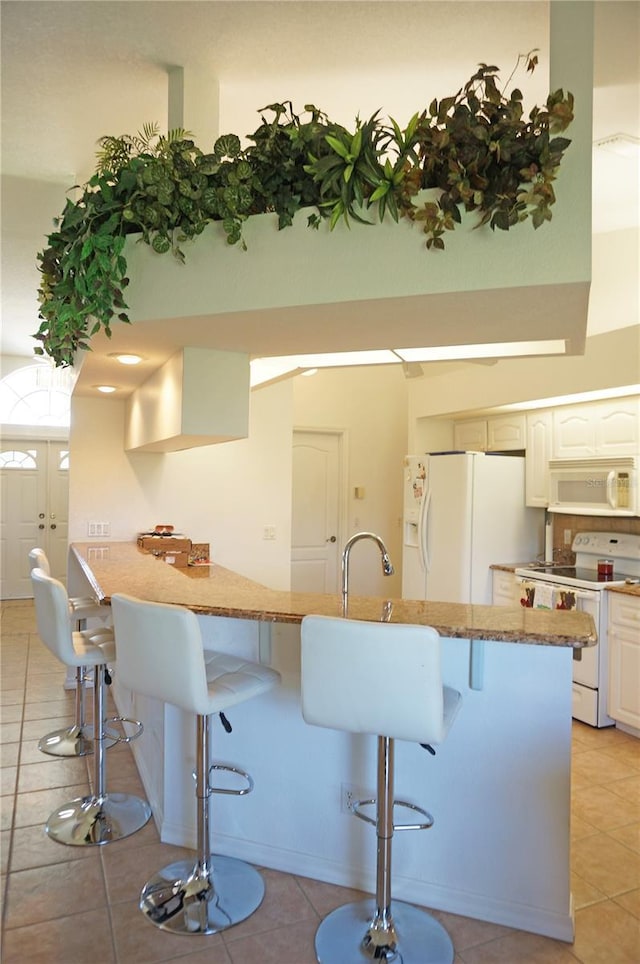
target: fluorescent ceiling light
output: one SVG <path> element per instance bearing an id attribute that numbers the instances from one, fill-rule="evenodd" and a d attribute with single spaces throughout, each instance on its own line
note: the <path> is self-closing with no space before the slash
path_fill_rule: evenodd
<path id="1" fill-rule="evenodd" d="M 361 351 L 309 354 L 296 356 L 298 365 L 305 368 L 340 367 L 397 363 L 398 359 L 391 350 L 366 350 Z"/>
<path id="2" fill-rule="evenodd" d="M 253 388 L 270 383 L 301 373 L 301 369 L 295 356 L 286 357 L 258 358 L 250 361 L 250 386 Z"/>
<path id="3" fill-rule="evenodd" d="M 419 362 L 442 361 L 482 358 L 517 357 L 521 356 L 565 354 L 566 347 L 564 339 L 523 342 L 497 343 L 466 345 L 435 346 L 426 348 L 402 348 L 394 349 L 395 353 L 405 362 Z"/>
<path id="4" fill-rule="evenodd" d="M 329 367 L 349 367 L 353 366 L 397 363 L 401 361 L 391 350 L 373 350 L 339 353 L 327 353 L 257 358 L 250 361 L 250 383 L 252 388 L 299 374 L 306 374 L 308 370 Z"/>
<path id="5" fill-rule="evenodd" d="M 257 358 L 250 362 L 250 383 L 253 388 L 296 375 L 309 373 L 309 369 L 348 367 L 363 365 L 395 364 L 402 363 L 409 378 L 423 373 L 417 367 L 407 368 L 410 364 L 423 362 L 474 359 L 565 354 L 566 348 L 564 339 L 538 341 L 442 346 L 431 347 L 327 353 Z"/>

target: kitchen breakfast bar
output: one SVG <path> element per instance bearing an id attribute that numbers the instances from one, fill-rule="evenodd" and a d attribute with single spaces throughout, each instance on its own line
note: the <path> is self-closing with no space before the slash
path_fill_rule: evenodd
<path id="1" fill-rule="evenodd" d="M 442 636 L 443 681 L 462 693 L 462 707 L 446 740 L 432 757 L 419 744 L 396 742 L 396 797 L 428 809 L 436 820 L 426 832 L 397 833 L 394 840 L 393 890 L 395 898 L 568 941 L 573 940 L 573 912 L 570 884 L 571 687 L 573 654 L 596 642 L 592 618 L 582 613 L 352 596 L 347 611 L 348 618 L 430 625 Z M 205 646 L 268 663 L 281 673 L 282 685 L 229 711 L 232 733 L 215 724 L 213 749 L 216 761 L 239 765 L 255 778 L 255 791 L 240 801 L 219 794 L 212 799 L 216 851 L 263 866 L 371 892 L 375 890 L 374 830 L 345 810 L 346 796 L 374 797 L 376 784 L 376 739 L 304 724 L 300 709 L 300 623 L 305 614 L 343 615 L 341 596 L 275 591 L 216 565 L 176 570 L 130 543 L 74 543 L 69 555 L 69 593 L 94 592 L 106 606 L 114 592 L 187 607 L 198 615 Z M 162 841 L 192 848 L 195 844 L 193 718 L 176 708 L 128 691 L 118 683 L 117 664 L 112 691 L 120 714 L 142 720 L 145 733 L 131 745 Z M 383 678 L 372 699 L 384 700 Z"/>

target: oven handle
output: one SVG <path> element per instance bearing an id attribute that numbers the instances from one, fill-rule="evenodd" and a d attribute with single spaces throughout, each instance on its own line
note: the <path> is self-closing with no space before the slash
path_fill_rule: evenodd
<path id="1" fill-rule="evenodd" d="M 591 590 L 575 587 L 569 584 L 552 582 L 534 577 L 520 576 L 515 577 L 520 586 L 523 582 L 550 586 L 554 588 L 573 592 L 577 598 L 586 599 L 599 600 L 600 590 Z"/>
<path id="2" fill-rule="evenodd" d="M 606 495 L 608 503 L 612 509 L 617 509 L 617 500 L 615 496 L 615 487 L 614 485 L 616 477 L 616 473 L 612 470 L 607 474 L 606 485 Z"/>

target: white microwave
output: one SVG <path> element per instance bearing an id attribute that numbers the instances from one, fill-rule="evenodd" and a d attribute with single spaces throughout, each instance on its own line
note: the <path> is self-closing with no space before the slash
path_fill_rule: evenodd
<path id="1" fill-rule="evenodd" d="M 638 468 L 640 464 L 640 456 L 580 460 L 550 460 L 549 465 L 549 511 L 572 514 L 611 516 L 640 516 L 640 500 L 638 490 Z"/>

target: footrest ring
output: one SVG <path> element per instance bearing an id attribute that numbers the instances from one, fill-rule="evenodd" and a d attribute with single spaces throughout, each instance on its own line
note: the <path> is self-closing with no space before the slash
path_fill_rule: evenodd
<path id="1" fill-rule="evenodd" d="M 428 829 L 434 824 L 434 818 L 428 811 L 409 802 L 401 800 L 393 800 L 393 806 L 402 807 L 411 811 L 419 814 L 425 818 L 425 822 L 413 823 L 393 824 L 393 831 L 414 830 L 421 830 Z M 351 803 L 349 808 L 354 815 L 360 819 L 376 827 L 376 819 L 361 811 L 362 807 L 376 805 L 376 798 L 371 799 L 358 800 Z"/>
<path id="2" fill-rule="evenodd" d="M 254 788 L 254 782 L 251 776 L 246 772 L 236 767 L 230 765 L 216 764 L 212 764 L 208 770 L 208 792 L 215 793 L 233 795 L 245 795 L 251 792 Z M 211 778 L 211 774 L 213 770 L 230 772 L 240 777 L 246 781 L 247 786 L 237 789 L 212 786 L 210 782 Z"/>
<path id="3" fill-rule="evenodd" d="M 109 738 L 114 740 L 118 743 L 130 743 L 141 736 L 144 730 L 143 722 L 134 719 L 121 716 L 105 717 L 104 724 L 115 723 L 127 723 L 136 727 L 136 731 L 128 736 L 122 736 L 109 733 Z"/>

